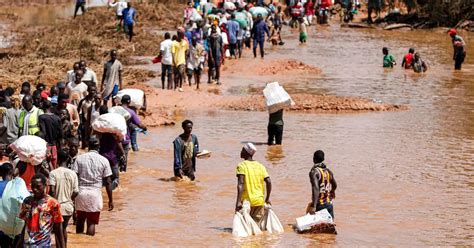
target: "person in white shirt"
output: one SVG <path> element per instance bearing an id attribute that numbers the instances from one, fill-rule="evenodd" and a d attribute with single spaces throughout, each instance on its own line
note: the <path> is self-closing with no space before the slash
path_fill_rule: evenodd
<path id="1" fill-rule="evenodd" d="M 80 68 L 83 72 L 82 82 L 89 86 L 89 85 L 93 85 L 97 86 L 98 81 L 97 78 L 96 74 L 91 68 L 87 67 L 86 61 L 82 60 L 80 62 Z"/>
<path id="2" fill-rule="evenodd" d="M 73 69 L 68 71 L 67 72 L 65 83 L 66 81 L 66 83 L 70 83 L 75 81 L 75 77 L 74 74 L 76 71 L 80 69 L 80 67 L 79 62 L 75 62 L 73 65 Z"/>
<path id="3" fill-rule="evenodd" d="M 83 79 L 83 74 L 84 74 L 82 70 L 78 70 L 74 75 L 75 75 L 75 81 L 68 84 L 66 87 L 65 93 L 69 95 L 69 100 L 71 104 L 73 104 L 77 106 L 80 100 L 84 98 L 86 92 L 87 92 L 88 88 L 87 84 L 86 84 L 82 81 Z"/>
<path id="4" fill-rule="evenodd" d="M 125 8 L 127 8 L 127 3 L 123 0 L 119 0 L 117 1 L 109 2 L 109 7 L 115 7 L 116 9 L 116 14 L 118 22 L 117 27 L 117 31 L 120 31 L 122 27 L 123 18 L 123 14 L 122 13 Z"/>
<path id="5" fill-rule="evenodd" d="M 173 42 L 172 42 L 170 33 L 166 32 L 164 36 L 165 40 L 161 42 L 160 47 L 160 53 L 162 68 L 161 73 L 162 89 L 165 89 L 165 80 L 166 76 L 168 78 L 168 82 L 167 89 L 171 89 L 173 88 L 172 81 L 173 83 L 172 76 L 172 66 L 173 62 L 171 50 Z"/>

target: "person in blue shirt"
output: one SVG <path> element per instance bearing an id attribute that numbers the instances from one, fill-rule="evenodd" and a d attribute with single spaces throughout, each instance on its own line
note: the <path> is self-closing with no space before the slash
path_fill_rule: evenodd
<path id="1" fill-rule="evenodd" d="M 123 16 L 126 33 L 128 35 L 130 43 L 132 41 L 133 33 L 133 28 L 135 20 L 136 12 L 136 10 L 132 7 L 130 2 L 127 3 L 127 8 L 124 9 L 122 13 L 122 17 Z"/>
<path id="2" fill-rule="evenodd" d="M 81 10 L 83 15 L 85 13 L 86 7 L 85 9 L 86 1 L 84 0 L 76 0 L 76 2 L 74 14 L 74 18 L 76 17 L 79 10 L 80 8 Z"/>
<path id="3" fill-rule="evenodd" d="M 11 163 L 7 162 L 6 162 L 0 165 L 0 176 L 2 177 L 2 181 L 0 181 L 0 200 L 3 195 L 5 188 L 8 182 L 12 179 L 13 173 L 13 167 Z"/>
<path id="4" fill-rule="evenodd" d="M 260 49 L 261 58 L 264 58 L 264 51 L 265 35 L 266 33 L 269 39 L 270 35 L 268 27 L 263 19 L 263 16 L 260 14 L 258 14 L 257 21 L 254 23 L 251 34 L 251 38 L 253 38 L 253 51 L 255 59 L 257 56 L 256 49 L 257 51 L 257 44 L 259 45 Z"/>
<path id="5" fill-rule="evenodd" d="M 233 13 L 231 14 L 231 18 L 227 23 L 227 30 L 229 38 L 230 56 L 232 57 L 233 55 L 236 60 L 237 58 L 236 52 L 237 44 L 237 38 L 240 26 L 240 25 L 235 19 L 235 14 Z"/>

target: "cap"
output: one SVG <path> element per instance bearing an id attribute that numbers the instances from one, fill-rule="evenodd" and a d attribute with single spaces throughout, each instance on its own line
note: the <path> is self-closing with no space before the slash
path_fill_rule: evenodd
<path id="1" fill-rule="evenodd" d="M 257 150 L 254 144 L 252 143 L 246 143 L 245 145 L 244 143 L 243 149 L 245 149 L 245 150 L 249 155 L 253 156 L 256 152 Z"/>
<path id="2" fill-rule="evenodd" d="M 449 35 L 456 35 L 457 34 L 457 30 L 453 28 L 454 29 L 450 29 L 448 32 Z"/>
<path id="3" fill-rule="evenodd" d="M 123 95 L 121 99 L 121 102 L 124 103 L 129 104 L 131 101 L 131 97 L 128 95 Z"/>

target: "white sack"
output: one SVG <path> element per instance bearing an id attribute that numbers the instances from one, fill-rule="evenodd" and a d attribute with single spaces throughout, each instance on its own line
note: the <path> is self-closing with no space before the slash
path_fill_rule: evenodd
<path id="1" fill-rule="evenodd" d="M 248 226 L 241 213 L 240 212 L 236 212 L 234 216 L 233 221 L 232 235 L 235 237 L 246 237 L 250 235 L 251 235 L 251 231 L 249 226 Z"/>
<path id="2" fill-rule="evenodd" d="M 144 98 L 145 94 L 142 90 L 138 89 L 122 89 L 124 90 L 120 90 L 114 98 L 116 104 L 120 104 L 121 102 L 121 98 L 125 95 L 129 95 L 131 98 L 131 106 L 138 108 L 144 107 Z"/>
<path id="3" fill-rule="evenodd" d="M 33 165 L 37 165 L 41 164 L 46 157 L 47 149 L 47 144 L 45 140 L 39 137 L 31 135 L 25 135 L 27 136 L 22 136 L 10 145 L 11 149 L 16 152 L 19 157 L 21 161 L 29 163 Z"/>
<path id="4" fill-rule="evenodd" d="M 224 9 L 227 10 L 235 10 L 236 8 L 235 4 L 231 2 L 224 2 Z"/>
<path id="5" fill-rule="evenodd" d="M 127 132 L 127 127 L 125 119 L 122 115 L 114 113 L 109 113 L 101 115 L 92 123 L 92 128 L 96 131 L 102 133 L 111 133 L 117 135 L 122 141 L 125 136 Z"/>
<path id="6" fill-rule="evenodd" d="M 124 117 L 127 122 L 131 117 L 130 113 L 124 108 L 121 106 L 115 106 L 108 109 L 109 114 L 110 113 L 114 113 L 119 114 Z"/>
<path id="7" fill-rule="evenodd" d="M 269 112 L 270 113 L 274 113 L 286 107 L 289 107 L 295 104 L 292 100 L 288 93 L 286 92 L 282 86 L 280 86 L 278 82 L 274 82 L 272 83 L 268 83 L 264 89 L 263 92 L 266 101 L 266 105 Z"/>
<path id="8" fill-rule="evenodd" d="M 245 201 L 243 205 L 242 212 L 243 217 L 246 223 L 249 227 L 250 228 L 249 233 L 251 235 L 258 235 L 262 234 L 262 232 L 260 228 L 250 215 L 250 203 L 247 201 Z"/>
<path id="9" fill-rule="evenodd" d="M 265 205 L 265 213 L 264 218 L 260 226 L 262 231 L 267 231 L 270 233 L 283 233 L 284 229 L 280 221 L 272 209 L 271 206 Z"/>
<path id="10" fill-rule="evenodd" d="M 300 217 L 296 219 L 296 227 L 299 232 L 300 232 L 311 229 L 312 226 L 324 223 L 330 224 L 334 224 L 333 218 L 332 217 L 327 210 L 328 209 L 322 209 L 314 214 L 314 215 L 307 214 L 304 216 Z"/>

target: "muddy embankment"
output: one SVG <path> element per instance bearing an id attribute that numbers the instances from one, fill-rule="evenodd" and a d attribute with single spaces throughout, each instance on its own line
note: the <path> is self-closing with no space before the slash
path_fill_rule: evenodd
<path id="1" fill-rule="evenodd" d="M 118 49 L 120 59 L 126 67 L 124 74 L 125 87 L 143 89 L 148 97 L 148 111 L 143 114 L 145 123 L 150 126 L 173 124 L 180 111 L 206 108 L 213 109 L 247 110 L 264 111 L 264 103 L 261 93 L 256 95 L 233 95 L 225 94 L 229 87 L 225 82 L 227 77 L 244 72 L 248 75 L 260 76 L 264 75 L 277 76 L 281 74 L 322 73 L 319 69 L 294 60 L 277 60 L 267 59 L 258 70 L 248 68 L 254 59 L 245 58 L 237 61 L 232 60 L 227 62 L 223 69 L 222 77 L 224 82 L 224 86 L 208 85 L 203 83 L 199 91 L 185 86 L 185 92 L 165 91 L 151 86 L 148 81 L 159 77 L 159 65 L 145 68 L 133 66 L 137 64 L 136 56 L 155 56 L 159 51 L 159 44 L 162 39 L 149 30 L 174 30 L 181 21 L 181 13 L 184 5 L 173 1 L 173 3 L 135 3 L 134 6 L 139 14 L 133 44 L 127 41 L 123 33 L 116 31 L 115 9 L 101 8 L 92 8 L 83 16 L 79 16 L 75 19 L 64 18 L 47 25 L 17 25 L 12 28 L 16 35 L 16 42 L 12 47 L 0 50 L 0 81 L 3 87 L 9 86 L 18 87 L 22 81 L 29 81 L 35 84 L 40 82 L 51 85 L 64 79 L 66 71 L 70 69 L 73 63 L 82 59 L 87 61 L 89 66 L 97 73 L 100 82 L 103 64 L 108 58 L 108 50 Z M 289 111 L 316 112 L 369 111 L 380 111 L 404 109 L 404 106 L 375 103 L 368 99 L 349 97 L 310 95 L 306 94 L 296 94 L 292 96 L 297 104 Z M 206 72 L 204 72 L 202 82 L 206 81 Z"/>

